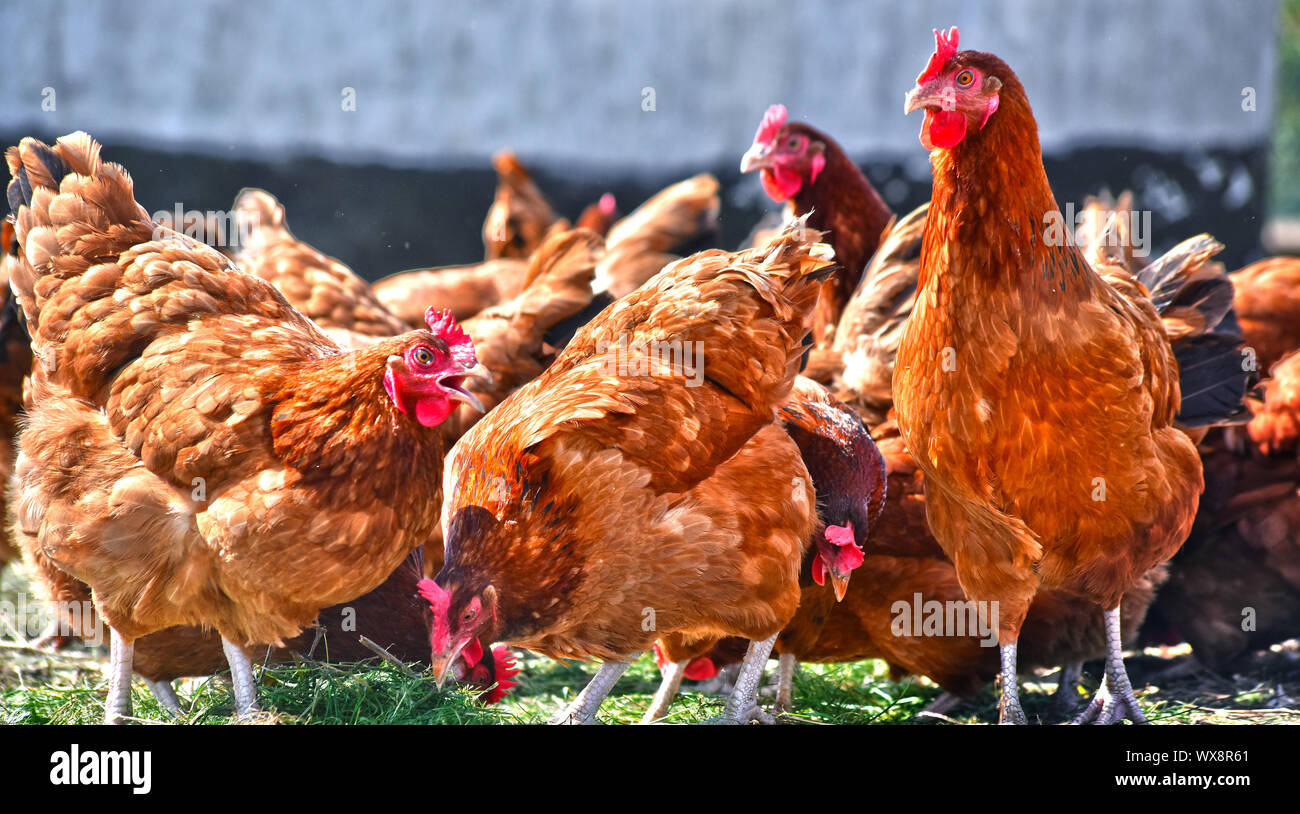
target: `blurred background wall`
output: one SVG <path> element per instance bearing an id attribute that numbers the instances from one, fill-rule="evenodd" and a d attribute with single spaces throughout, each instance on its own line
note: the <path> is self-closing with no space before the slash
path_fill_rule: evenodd
<path id="1" fill-rule="evenodd" d="M 146 209 L 226 209 L 241 186 L 263 186 L 284 200 L 295 233 L 372 277 L 415 266 L 472 261 L 482 256 L 478 229 L 493 192 L 489 157 L 497 148 L 515 148 L 559 210 L 571 216 L 605 190 L 614 190 L 625 212 L 661 185 L 704 169 L 718 174 L 725 190 L 724 241 L 739 241 L 770 203 L 736 167 L 765 108 L 774 101 L 841 141 L 896 210 L 929 198 L 928 160 L 916 139 L 921 117 L 902 115 L 902 98 L 932 51 L 931 28 L 958 24 L 963 45 L 1002 55 L 1026 84 L 1039 123 L 1050 173 L 1061 204 L 1102 189 L 1134 188 L 1140 207 L 1152 209 L 1157 249 L 1203 229 L 1228 243 L 1227 259 L 1238 264 L 1258 254 L 1278 93 L 1279 10 L 1274 0 L 1074 0 L 1063 4 L 1024 0 L 879 2 L 759 0 L 588 0 L 398 3 L 228 4 L 214 0 L 63 3 L 4 3 L 9 64 L 24 68 L 0 73 L 0 135 L 7 144 L 26 134 L 49 137 L 84 128 L 106 143 L 106 155 L 131 169 Z"/>

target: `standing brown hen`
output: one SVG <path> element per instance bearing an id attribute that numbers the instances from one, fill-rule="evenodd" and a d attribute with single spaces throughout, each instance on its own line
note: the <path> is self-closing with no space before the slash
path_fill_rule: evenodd
<path id="1" fill-rule="evenodd" d="M 430 314 L 430 330 L 409 333 L 348 354 L 290 306 L 273 286 L 234 267 L 224 256 L 202 244 L 154 224 L 134 199 L 131 179 L 122 167 L 101 161 L 99 144 L 76 132 L 51 147 L 29 137 L 8 151 L 8 195 L 24 257 L 12 278 L 29 325 L 35 358 L 28 423 L 21 436 L 16 474 L 16 529 L 30 557 L 90 585 L 98 612 L 111 629 L 111 668 L 106 720 L 128 714 L 133 640 L 176 624 L 206 624 L 219 630 L 231 665 L 240 717 L 256 709 L 250 664 L 239 645 L 288 639 L 312 622 L 320 608 L 372 590 L 433 530 L 439 484 L 410 472 L 439 475 L 444 447 L 440 424 L 468 396 L 462 385 L 476 364 L 472 346 L 451 318 Z"/>
<path id="2" fill-rule="evenodd" d="M 1106 613 L 1108 653 L 1105 682 L 1079 721 L 1144 720 L 1123 666 L 1119 616 L 1120 598 L 1145 572 L 1177 551 L 1190 528 L 1204 480 L 1195 445 L 1174 423 L 1208 424 L 1238 410 L 1245 385 L 1238 337 L 1214 337 L 1174 349 L 1146 288 L 1116 269 L 1101 277 L 1070 240 L 1048 240 L 1051 217 L 1061 218 L 1044 171 L 1034 118 L 1022 83 L 1003 61 L 991 54 L 959 50 L 957 29 L 935 34 L 937 48 L 906 99 L 906 111 L 925 110 L 920 140 L 930 152 L 935 182 L 922 248 L 918 298 L 900 347 L 893 378 L 899 427 L 925 476 L 928 521 L 970 599 L 997 605 L 1003 676 L 1002 721 L 1025 722 L 1015 683 L 1017 642 L 1028 608 L 1041 587 L 1067 590 L 1091 599 Z M 1153 279 L 1149 287 L 1164 306 L 1180 288 L 1176 279 Z M 1181 373 L 1199 384 L 1180 388 L 1180 353 L 1187 362 Z"/>

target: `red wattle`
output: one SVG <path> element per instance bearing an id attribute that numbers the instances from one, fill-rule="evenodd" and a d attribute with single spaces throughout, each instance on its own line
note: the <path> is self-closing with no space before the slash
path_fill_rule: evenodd
<path id="1" fill-rule="evenodd" d="M 820 552 L 816 552 L 812 565 L 812 576 L 815 583 L 820 586 L 825 585 L 826 571 L 826 567 Z"/>
<path id="2" fill-rule="evenodd" d="M 766 193 L 776 202 L 784 202 L 798 193 L 802 185 L 802 180 L 798 174 L 785 169 L 778 165 L 761 171 L 760 176 L 761 183 Z"/>
<path id="3" fill-rule="evenodd" d="M 476 638 L 465 645 L 461 652 L 461 656 L 467 667 L 472 667 L 478 664 L 483 655 L 483 650 L 481 642 Z"/>
<path id="4" fill-rule="evenodd" d="M 420 398 L 416 403 L 416 417 L 420 424 L 426 427 L 435 427 L 442 423 L 450 413 L 454 406 L 450 400 L 442 397 Z"/>
<path id="5" fill-rule="evenodd" d="M 927 109 L 922 127 L 921 144 L 928 149 L 955 147 L 964 138 L 967 128 L 966 116 L 959 111 L 933 110 Z"/>
<path id="6" fill-rule="evenodd" d="M 683 674 L 685 679 L 696 681 L 701 681 L 710 679 L 716 676 L 719 671 L 712 659 L 707 656 L 699 656 L 692 660 L 688 665 Z"/>

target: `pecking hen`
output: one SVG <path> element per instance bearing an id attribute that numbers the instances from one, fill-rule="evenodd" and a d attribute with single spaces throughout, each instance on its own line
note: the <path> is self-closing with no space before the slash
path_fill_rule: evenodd
<path id="1" fill-rule="evenodd" d="M 446 543 L 443 569 L 421 588 L 433 609 L 433 662 L 438 676 L 472 640 L 501 641 L 557 658 L 604 660 L 599 673 L 556 722 L 591 723 L 601 702 L 633 657 L 664 635 L 741 636 L 753 642 L 722 720 L 734 722 L 764 717 L 756 702 L 757 684 L 776 636 L 798 607 L 800 567 L 817 522 L 816 496 L 796 444 L 775 420 L 775 407 L 790 394 L 821 281 L 833 269 L 829 247 L 815 242 L 819 234 L 796 222 L 766 246 L 736 254 L 710 250 L 676 262 L 582 328 L 546 372 L 507 399 L 466 434 L 447 455 L 442 526 Z"/>

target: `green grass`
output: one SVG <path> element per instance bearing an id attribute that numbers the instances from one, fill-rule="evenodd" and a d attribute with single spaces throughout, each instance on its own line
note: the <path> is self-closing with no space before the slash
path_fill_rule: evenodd
<path id="1" fill-rule="evenodd" d="M 596 669 L 595 665 L 560 662 L 521 652 L 519 684 L 505 702 L 491 707 L 480 704 L 474 693 L 448 686 L 439 691 L 431 677 L 375 660 L 342 667 L 303 662 L 259 668 L 259 693 L 266 723 L 310 725 L 329 724 L 541 724 L 575 696 Z M 1226 679 L 1194 669 L 1185 648 L 1130 657 L 1130 673 L 1143 692 L 1143 708 L 1151 721 L 1163 723 L 1300 723 L 1300 713 L 1283 688 L 1300 695 L 1300 644 L 1292 642 L 1258 654 L 1247 674 Z M 997 718 L 997 693 L 992 686 L 940 717 L 920 713 L 941 691 L 923 678 L 891 682 L 885 664 L 875 660 L 848 664 L 801 665 L 794 688 L 794 712 L 784 720 L 793 724 L 901 724 L 940 725 L 993 723 Z M 101 719 L 107 686 L 103 673 L 105 650 L 76 645 L 55 654 L 22 649 L 14 631 L 0 628 L 0 724 L 96 724 Z M 658 684 L 658 670 L 647 655 L 631 666 L 600 710 L 600 719 L 607 723 L 638 723 Z M 223 676 L 177 681 L 177 691 L 189 724 L 233 724 L 233 699 Z M 1066 720 L 1053 706 L 1054 679 L 1022 675 L 1022 701 L 1030 721 L 1053 724 Z M 722 712 L 723 697 L 701 693 L 688 682 L 664 722 L 701 723 Z M 171 721 L 139 679 L 133 686 L 134 717 L 149 724 Z M 27 588 L 18 565 L 0 575 L 0 600 L 15 601 Z M 1171 666 L 1182 665 L 1181 675 L 1167 678 Z"/>

